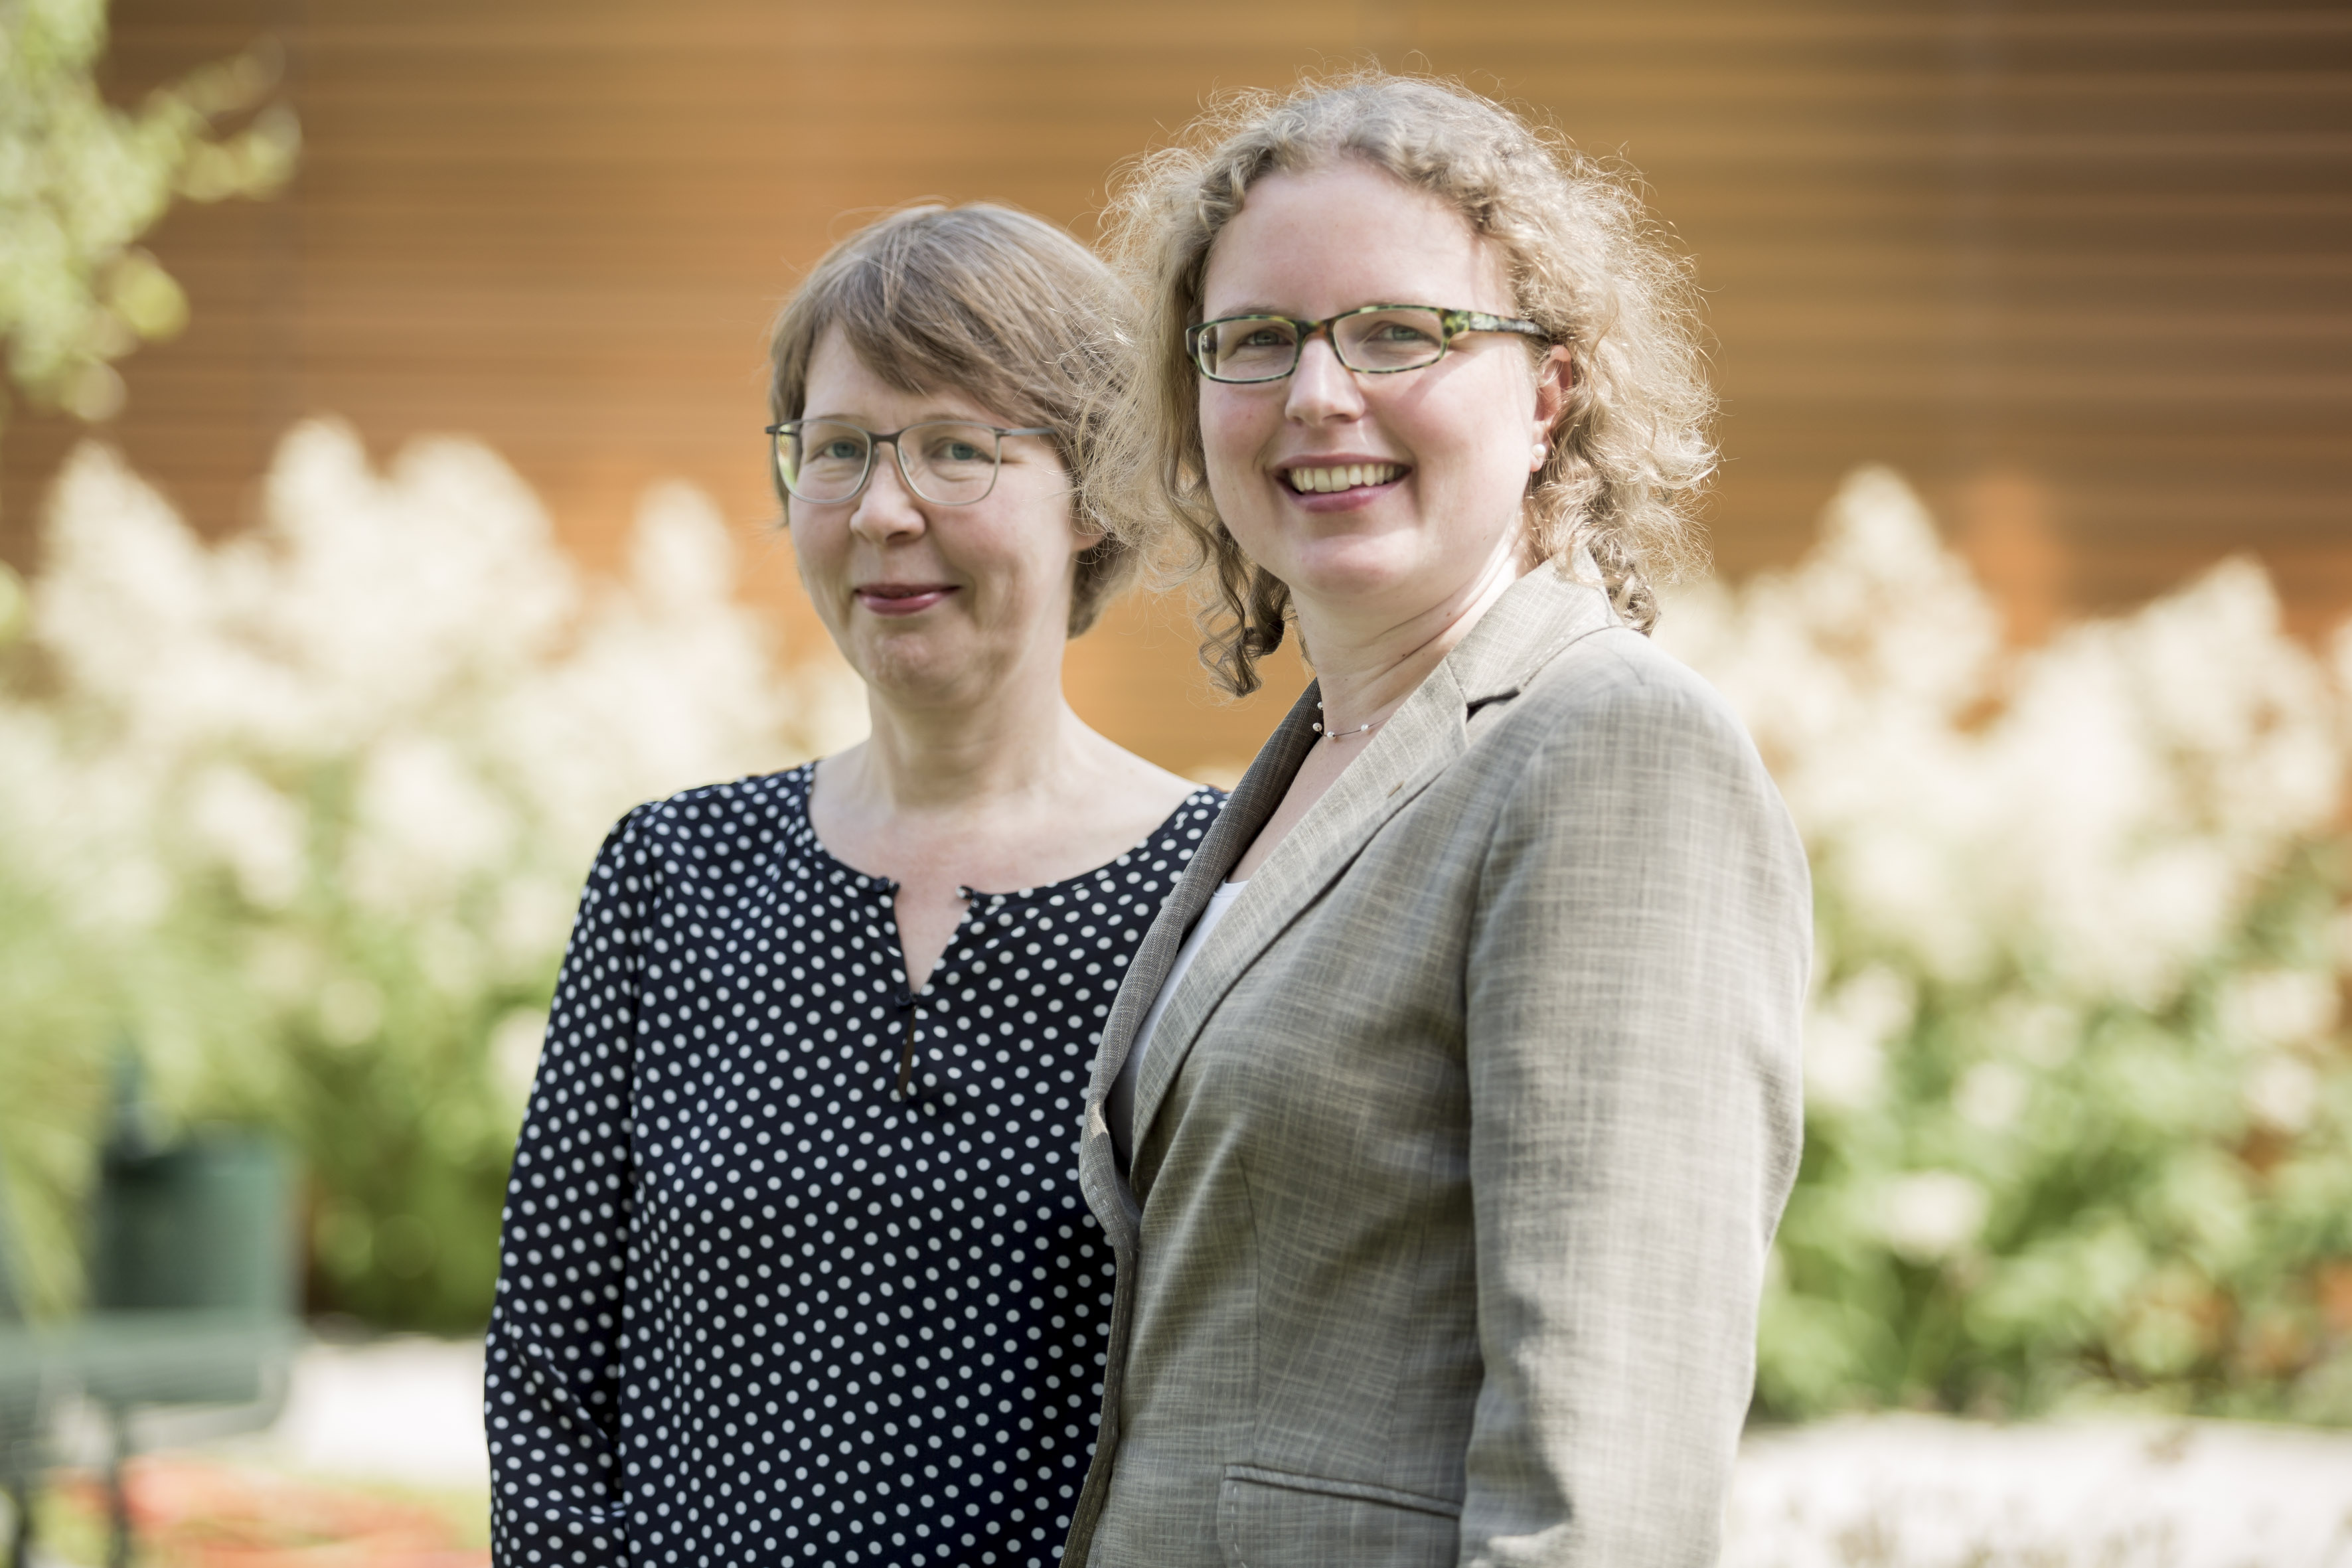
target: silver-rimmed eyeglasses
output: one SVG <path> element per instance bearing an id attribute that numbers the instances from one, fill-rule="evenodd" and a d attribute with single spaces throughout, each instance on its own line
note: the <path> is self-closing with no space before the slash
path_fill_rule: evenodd
<path id="1" fill-rule="evenodd" d="M 877 433 L 844 420 L 791 420 L 765 428 L 772 440 L 776 478 L 790 497 L 814 504 L 839 504 L 856 499 L 870 479 L 877 446 L 891 445 L 901 479 L 913 494 L 936 505 L 968 505 L 990 495 L 1001 468 L 1003 439 L 1012 437 L 1055 435 L 1050 427 L 1005 428 L 962 421 L 928 421 L 888 433 Z"/>
<path id="2" fill-rule="evenodd" d="M 1467 332 L 1495 331 L 1549 337 L 1537 322 L 1471 310 L 1417 305 L 1371 304 L 1315 321 L 1271 314 L 1249 314 L 1217 319 L 1187 328 L 1184 349 L 1202 376 L 1229 384 L 1284 380 L 1297 369 L 1307 340 L 1319 332 L 1326 334 L 1341 365 L 1359 374 L 1387 374 L 1423 368 L 1444 357 L 1454 338 Z"/>

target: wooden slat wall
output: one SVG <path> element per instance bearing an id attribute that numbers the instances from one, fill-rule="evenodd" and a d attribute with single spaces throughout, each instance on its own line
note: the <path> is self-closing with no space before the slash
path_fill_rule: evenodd
<path id="1" fill-rule="evenodd" d="M 2337 5 L 1768 0 L 1202 2 L 1179 8 L 1120 0 L 819 6 L 794 0 L 117 0 L 114 74 L 123 94 L 270 30 L 285 42 L 309 147 L 297 187 L 280 202 L 181 211 L 153 240 L 194 300 L 188 334 L 128 362 L 131 402 L 111 434 L 210 531 L 236 525 L 285 425 L 311 411 L 350 417 L 382 455 L 422 430 L 477 433 L 523 469 L 584 560 L 609 563 L 643 484 L 673 474 L 702 483 L 749 531 L 770 517 L 757 440 L 761 334 L 790 279 L 864 210 L 926 195 L 1012 200 L 1088 233 L 1111 165 L 1181 124 L 1213 87 L 1274 84 L 1370 49 L 1543 107 L 1584 145 L 1630 157 L 1697 263 L 1712 303 L 1727 462 L 1712 516 L 1720 562 L 1737 572 L 1793 556 L 1843 471 L 1873 458 L 1904 468 L 2011 597 L 2026 632 L 2057 610 L 2127 604 L 2236 549 L 2263 554 L 2307 633 L 2352 610 L 2352 20 Z M 1181 616 L 1139 601 L 1075 651 L 1073 697 L 1110 733 L 1180 768 L 1249 752 L 1274 704 L 1213 705 L 1192 677 Z M 25 562 L 34 499 L 74 431 L 66 421 L 18 416 L 5 435 L 0 551 Z M 783 552 L 766 549 L 755 585 L 809 641 Z"/>

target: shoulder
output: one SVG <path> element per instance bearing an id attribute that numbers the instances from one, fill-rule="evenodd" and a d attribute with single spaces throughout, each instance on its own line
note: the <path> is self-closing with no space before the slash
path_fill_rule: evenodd
<path id="1" fill-rule="evenodd" d="M 1700 677 L 1623 623 L 1597 586 L 1541 569 L 1527 574 L 1501 596 L 1447 661 L 1470 713 L 1475 749 L 1524 760 L 1526 751 L 1574 737 L 1587 745 L 1603 736 L 1622 743 L 1656 741 L 1748 752 L 1745 731 L 1727 702 Z"/>
<path id="2" fill-rule="evenodd" d="M 1228 791 L 1212 785 L 1197 784 L 1154 837 L 1160 850 L 1173 857 L 1173 868 L 1180 876 L 1206 838 L 1231 796 Z"/>
<path id="3" fill-rule="evenodd" d="M 1536 672 L 1482 736 L 1474 735 L 1469 758 L 1477 771 L 1476 797 L 1488 805 L 1492 853 L 1517 853 L 1538 847 L 1613 875 L 1646 875 L 1630 868 L 1693 858 L 1746 864 L 1761 855 L 1792 888 L 1802 879 L 1802 843 L 1778 789 L 1741 721 L 1727 700 L 1705 679 L 1630 628 L 1613 627 L 1577 639 Z"/>
<path id="4" fill-rule="evenodd" d="M 1737 909 L 1768 909 L 1792 930 L 1808 927 L 1809 881 L 1801 837 L 1745 727 L 1727 700 L 1706 680 L 1631 629 L 1619 628 L 1585 637 L 1545 666 L 1471 752 L 1481 753 L 1479 797 L 1486 806 L 1485 853 L 1488 869 L 1536 865 L 1564 868 L 1581 884 L 1607 888 L 1623 908 L 1678 888 L 1727 917 Z"/>
<path id="5" fill-rule="evenodd" d="M 1628 626 L 1613 626 L 1578 638 L 1533 674 L 1496 723 L 1494 738 L 1514 763 L 1523 766 L 1539 757 L 1577 753 L 1593 762 L 1713 764 L 1762 779 L 1763 766 L 1745 726 L 1725 697 L 1700 676 Z"/>
<path id="6" fill-rule="evenodd" d="M 1202 828 L 1213 823 L 1230 798 L 1229 791 L 1213 785 L 1195 784 L 1167 821 L 1166 829 L 1185 830 Z"/>
<path id="7" fill-rule="evenodd" d="M 768 848 L 791 833 L 794 824 L 805 822 L 805 793 L 810 763 L 793 769 L 695 787 L 635 805 L 616 821 L 597 858 L 592 879 L 653 873 L 674 877 L 720 853 Z"/>
<path id="8" fill-rule="evenodd" d="M 1138 846 L 1158 840 L 1170 832 L 1213 819 L 1225 798 L 1223 791 L 1168 771 L 1095 731 L 1087 731 L 1083 764 L 1063 784 L 1069 797 L 1069 826 L 1075 829 L 1090 821 L 1118 843 Z"/>
<path id="9" fill-rule="evenodd" d="M 1141 881 L 1160 888 L 1150 896 L 1149 910 L 1140 911 L 1147 922 L 1157 910 L 1159 898 L 1184 869 L 1206 837 L 1227 799 L 1226 793 L 1213 786 L 1195 784 L 1167 816 L 1134 847 L 1087 875 L 1125 879 L 1129 882 Z"/>
<path id="10" fill-rule="evenodd" d="M 1213 785 L 1180 783 L 1186 793 L 1160 820 L 1139 839 L 1133 850 L 1119 857 L 1112 865 L 1124 865 L 1138 853 L 1147 852 L 1154 856 L 1175 854 L 1186 860 L 1217 818 L 1228 797 L 1226 792 Z"/>
<path id="11" fill-rule="evenodd" d="M 698 786 L 642 804 L 625 816 L 620 826 L 648 840 L 678 843 L 720 838 L 743 833 L 773 832 L 778 826 L 804 815 L 807 784 L 813 764 L 803 764 L 790 770 Z"/>

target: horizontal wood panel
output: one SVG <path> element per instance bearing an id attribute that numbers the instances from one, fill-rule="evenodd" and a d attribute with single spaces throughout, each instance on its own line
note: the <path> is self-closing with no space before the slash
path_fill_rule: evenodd
<path id="1" fill-rule="evenodd" d="M 864 213 L 919 197 L 1011 199 L 1090 236 L 1114 167 L 1184 122 L 1216 88 L 1274 85 L 1374 48 L 1534 105 L 1583 145 L 1636 164 L 1707 293 L 1727 458 L 1710 515 L 1718 560 L 1740 572 L 1793 557 L 1844 471 L 1864 460 L 1902 467 L 1964 542 L 1975 540 L 1989 481 L 2036 499 L 2073 603 L 2103 608 L 2163 589 L 2224 553 L 2252 549 L 2278 567 L 2295 624 L 2315 631 L 2352 608 L 2352 19 L 2337 5 L 1880 3 L 1315 0 L 1304 5 L 1051 0 L 848 7 L 761 0 L 119 0 L 112 89 L 125 98 L 268 30 L 282 40 L 308 144 L 296 186 L 276 204 L 181 209 L 152 240 L 194 301 L 188 332 L 127 363 L 132 401 L 111 432 L 210 531 L 236 526 L 285 426 L 310 412 L 350 417 L 382 458 L 419 432 L 471 431 L 517 463 L 584 560 L 611 563 L 643 485 L 676 474 L 704 485 L 754 544 L 755 584 L 805 648 L 817 636 L 765 531 L 774 513 L 760 446 L 761 335 L 793 278 Z M 1246 755 L 1280 703 L 1213 704 L 1192 671 L 1181 609 L 1138 600 L 1074 651 L 1073 697 L 1112 734 L 1175 766 Z M 66 420 L 18 416 L 0 445 L 0 552 L 28 559 L 30 503 L 77 430 Z"/>

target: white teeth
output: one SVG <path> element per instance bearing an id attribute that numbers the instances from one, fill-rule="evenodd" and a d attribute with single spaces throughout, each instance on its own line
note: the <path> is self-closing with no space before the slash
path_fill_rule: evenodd
<path id="1" fill-rule="evenodd" d="M 1360 487 L 1384 484 L 1399 477 L 1404 470 L 1400 464 L 1355 464 L 1314 468 L 1301 468 L 1289 470 L 1286 477 L 1294 490 L 1301 492 L 1328 493 Z"/>

